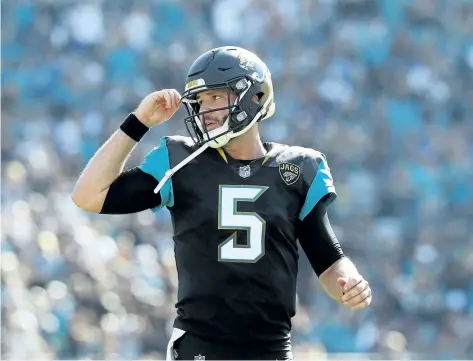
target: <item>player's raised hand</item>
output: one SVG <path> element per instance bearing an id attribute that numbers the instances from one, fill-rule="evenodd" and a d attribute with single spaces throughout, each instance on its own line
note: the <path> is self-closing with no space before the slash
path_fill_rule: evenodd
<path id="1" fill-rule="evenodd" d="M 181 97 L 178 91 L 174 89 L 165 89 L 151 93 L 144 98 L 134 113 L 137 118 L 148 127 L 152 127 L 165 122 L 170 119 L 179 108 L 180 106 L 180 101 Z"/>
<path id="2" fill-rule="evenodd" d="M 359 310 L 367 307 L 371 304 L 372 298 L 372 294 L 370 286 L 368 282 L 360 275 L 355 277 L 347 278 L 340 277 L 337 281 L 341 287 L 344 294 L 342 297 L 342 301 L 345 306 L 349 307 L 353 310 Z"/>

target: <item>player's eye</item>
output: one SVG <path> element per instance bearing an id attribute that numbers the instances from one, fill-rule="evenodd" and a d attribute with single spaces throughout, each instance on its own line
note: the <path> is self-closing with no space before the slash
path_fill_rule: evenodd
<path id="1" fill-rule="evenodd" d="M 215 101 L 220 99 L 223 97 L 220 95 L 212 95 L 210 99 L 213 101 Z M 203 100 L 201 99 L 197 99 L 196 102 L 199 106 L 201 106 L 203 102 Z"/>

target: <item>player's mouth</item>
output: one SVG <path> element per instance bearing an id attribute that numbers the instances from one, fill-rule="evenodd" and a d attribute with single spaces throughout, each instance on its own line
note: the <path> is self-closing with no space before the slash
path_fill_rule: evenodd
<path id="1" fill-rule="evenodd" d="M 206 120 L 205 123 L 207 131 L 210 131 L 215 129 L 219 127 L 220 125 L 218 121 L 210 120 Z"/>

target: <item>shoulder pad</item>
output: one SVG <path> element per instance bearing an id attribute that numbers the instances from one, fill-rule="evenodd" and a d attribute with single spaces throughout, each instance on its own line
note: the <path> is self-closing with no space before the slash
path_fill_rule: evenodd
<path id="1" fill-rule="evenodd" d="M 170 167 L 172 168 L 182 161 L 184 159 L 194 152 L 198 148 L 195 144 L 190 137 L 180 136 L 164 136 L 163 139 L 164 139 L 169 153 Z"/>
<path id="2" fill-rule="evenodd" d="M 162 138 L 166 139 L 167 144 L 179 144 L 183 146 L 189 147 L 194 149 L 195 148 L 195 144 L 194 143 L 190 137 L 175 135 L 173 136 L 165 136 Z"/>
<path id="3" fill-rule="evenodd" d="M 306 183 L 310 184 L 315 177 L 319 168 L 321 162 L 325 162 L 326 159 L 324 154 L 311 148 L 302 147 L 298 146 L 293 147 L 295 153 L 299 155 L 301 170 L 303 179 Z"/>
<path id="4" fill-rule="evenodd" d="M 273 166 L 279 166 L 280 164 L 287 163 L 300 167 L 303 179 L 307 184 L 311 184 L 317 172 L 320 163 L 325 160 L 324 154 L 311 148 L 309 148 L 298 146 L 291 146 L 283 144 L 272 143 L 273 147 L 270 152 L 273 156 L 271 164 Z"/>

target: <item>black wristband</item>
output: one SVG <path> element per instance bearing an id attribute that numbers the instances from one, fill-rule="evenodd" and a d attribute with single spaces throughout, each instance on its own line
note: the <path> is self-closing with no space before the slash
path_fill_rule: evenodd
<path id="1" fill-rule="evenodd" d="M 132 139 L 138 143 L 142 138 L 150 129 L 144 124 L 132 113 L 130 113 L 120 126 L 120 129 Z"/>

